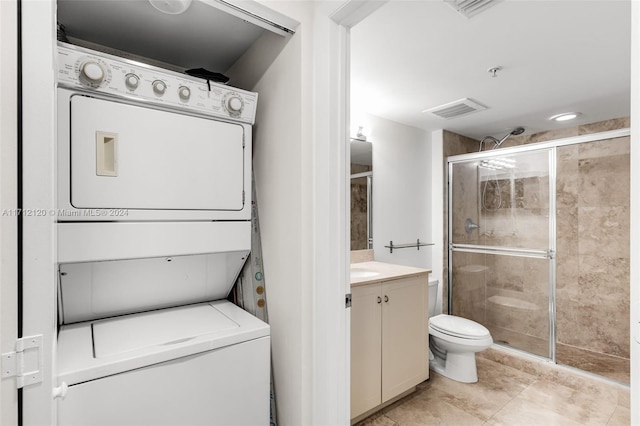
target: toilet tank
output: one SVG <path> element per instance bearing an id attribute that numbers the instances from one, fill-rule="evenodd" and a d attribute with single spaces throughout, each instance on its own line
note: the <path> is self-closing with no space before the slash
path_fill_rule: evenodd
<path id="1" fill-rule="evenodd" d="M 436 311 L 438 296 L 438 288 L 439 280 L 430 280 L 428 284 L 429 317 L 436 315 Z"/>

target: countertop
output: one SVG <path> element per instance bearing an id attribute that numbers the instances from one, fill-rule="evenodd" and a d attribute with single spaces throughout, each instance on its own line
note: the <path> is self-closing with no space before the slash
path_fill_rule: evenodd
<path id="1" fill-rule="evenodd" d="M 401 265 L 372 261 L 367 262 L 354 263 L 350 265 L 351 271 L 366 271 L 377 272 L 377 275 L 366 277 L 351 278 L 351 286 L 358 286 L 407 277 L 431 273 L 431 270 Z"/>

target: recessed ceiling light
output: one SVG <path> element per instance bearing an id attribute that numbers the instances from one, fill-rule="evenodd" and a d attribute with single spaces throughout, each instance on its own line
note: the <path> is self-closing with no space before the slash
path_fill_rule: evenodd
<path id="1" fill-rule="evenodd" d="M 559 122 L 571 120 L 576 118 L 582 114 L 579 112 L 570 112 L 568 113 L 564 113 L 555 115 L 549 118 L 549 120 L 557 121 Z"/>
<path id="2" fill-rule="evenodd" d="M 193 0 L 149 0 L 149 2 L 153 7 L 162 12 L 168 14 L 174 15 L 184 13 L 189 7 L 192 1 Z"/>

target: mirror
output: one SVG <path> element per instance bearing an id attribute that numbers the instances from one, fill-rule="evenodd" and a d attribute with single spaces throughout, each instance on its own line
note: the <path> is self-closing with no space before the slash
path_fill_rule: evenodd
<path id="1" fill-rule="evenodd" d="M 372 143 L 361 139 L 351 139 L 350 145 L 351 161 L 351 250 L 360 250 L 373 248 L 372 227 Z"/>

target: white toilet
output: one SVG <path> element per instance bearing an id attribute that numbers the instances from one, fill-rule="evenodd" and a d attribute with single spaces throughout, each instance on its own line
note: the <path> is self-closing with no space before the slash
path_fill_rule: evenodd
<path id="1" fill-rule="evenodd" d="M 429 281 L 429 330 L 430 368 L 436 372 L 453 380 L 465 383 L 474 383 L 478 381 L 475 357 L 475 353 L 488 348 L 493 342 L 489 330 L 480 324 L 464 318 L 443 314 L 433 316 L 436 311 L 438 281 Z"/>

